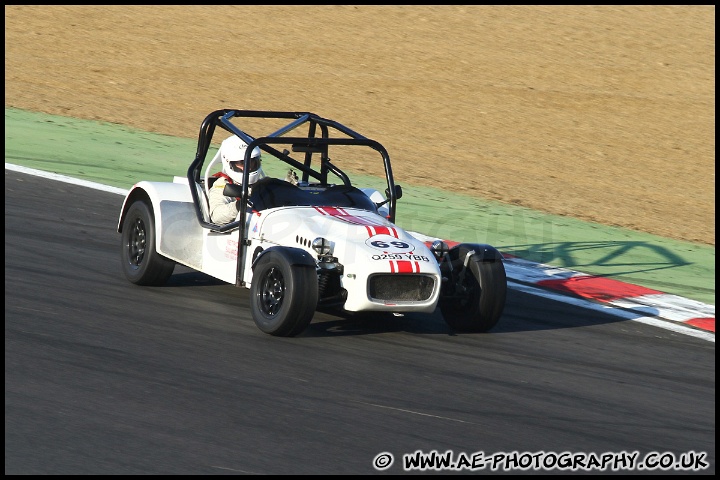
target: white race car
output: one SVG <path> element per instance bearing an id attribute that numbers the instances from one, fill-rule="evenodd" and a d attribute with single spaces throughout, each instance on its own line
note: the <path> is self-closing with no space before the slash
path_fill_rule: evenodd
<path id="1" fill-rule="evenodd" d="M 318 309 L 352 312 L 433 313 L 438 307 L 448 325 L 458 331 L 484 332 L 496 325 L 504 308 L 507 285 L 502 255 L 492 246 L 483 244 L 459 244 L 449 248 L 445 241 L 405 231 L 395 224 L 396 201 L 402 196 L 402 188 L 394 183 L 389 155 L 382 145 L 337 122 L 306 112 L 257 111 L 224 109 L 212 112 L 202 122 L 196 155 L 184 177 L 176 176 L 172 182 L 139 181 L 126 195 L 119 217 L 122 269 L 130 282 L 140 285 L 164 285 L 178 263 L 250 291 L 252 317 L 261 331 L 278 336 L 296 336 L 304 331 Z M 226 185 L 223 194 L 238 198 L 240 212 L 233 223 L 213 224 L 208 213 L 208 194 L 214 173 L 221 169 L 217 154 L 206 162 L 217 127 L 247 143 L 246 163 L 256 146 L 263 152 L 262 167 L 274 160 L 290 176 L 286 179 L 267 177 L 248 188 L 248 171 L 244 173 L 243 185 Z M 373 187 L 357 188 L 338 166 L 346 156 L 360 162 L 370 154 L 379 162 L 385 196 Z M 255 137 L 235 125 L 239 117 L 249 124 L 283 122 L 268 135 Z M 298 129 L 308 132 L 303 136 L 288 136 Z"/>

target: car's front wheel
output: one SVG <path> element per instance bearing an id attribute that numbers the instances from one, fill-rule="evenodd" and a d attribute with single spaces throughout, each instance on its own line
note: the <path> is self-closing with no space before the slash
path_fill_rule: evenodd
<path id="1" fill-rule="evenodd" d="M 253 319 L 260 330 L 271 335 L 293 337 L 304 331 L 311 321 L 317 306 L 318 296 L 318 281 L 315 266 L 293 264 L 288 255 L 281 250 L 267 251 L 260 257 L 255 265 L 251 287 L 251 308 Z"/>
<path id="2" fill-rule="evenodd" d="M 142 200 L 136 200 L 129 208 L 122 223 L 121 260 L 123 272 L 129 281 L 137 285 L 158 286 L 165 284 L 175 268 L 175 262 L 163 256 L 156 251 L 156 229 L 153 212 L 146 202 Z"/>
<path id="3" fill-rule="evenodd" d="M 448 291 L 440 302 L 440 309 L 447 324 L 453 329 L 464 332 L 485 332 L 493 328 L 497 323 L 502 314 L 505 305 L 507 286 L 506 272 L 502 260 L 498 258 L 493 261 L 482 261 L 467 248 L 460 248 L 453 256 L 451 277 L 455 283 L 449 286 Z"/>

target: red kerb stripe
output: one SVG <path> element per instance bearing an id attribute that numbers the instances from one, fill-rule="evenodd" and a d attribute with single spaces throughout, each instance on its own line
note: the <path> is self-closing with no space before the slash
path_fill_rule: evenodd
<path id="1" fill-rule="evenodd" d="M 662 293 L 658 291 L 644 287 L 630 284 L 603 277 L 591 276 L 579 276 L 566 279 L 550 280 L 542 280 L 536 283 L 538 285 L 556 290 L 567 292 L 586 298 L 597 300 L 603 302 L 608 302 L 619 299 Z"/>
<path id="2" fill-rule="evenodd" d="M 694 318 L 683 322 L 685 323 L 702 329 L 708 331 L 715 333 L 715 318 Z"/>

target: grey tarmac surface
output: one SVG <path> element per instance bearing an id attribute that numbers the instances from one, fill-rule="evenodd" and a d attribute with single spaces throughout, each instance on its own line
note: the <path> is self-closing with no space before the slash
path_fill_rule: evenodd
<path id="1" fill-rule="evenodd" d="M 386 473 L 403 473 L 401 455 L 417 451 L 460 452 L 641 452 L 707 452 L 705 474 L 715 474 L 715 343 L 711 343 L 511 290 L 502 320 L 489 335 L 453 334 L 439 315 L 395 318 L 345 318 L 319 312 L 306 332 L 298 338 L 275 338 L 258 331 L 249 315 L 248 292 L 180 267 L 165 287 L 143 288 L 127 283 L 119 267 L 119 235 L 115 230 L 122 196 L 5 171 L 5 474 L 374 474 L 373 460 L 380 452 L 391 452 L 396 460 Z"/>

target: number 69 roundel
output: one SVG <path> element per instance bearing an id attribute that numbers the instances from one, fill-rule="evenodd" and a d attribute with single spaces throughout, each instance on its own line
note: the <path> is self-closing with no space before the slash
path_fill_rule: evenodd
<path id="1" fill-rule="evenodd" d="M 382 234 L 375 235 L 367 239 L 365 243 L 370 247 L 377 249 L 385 253 L 409 253 L 414 250 L 414 246 L 397 238 L 390 235 Z"/>

